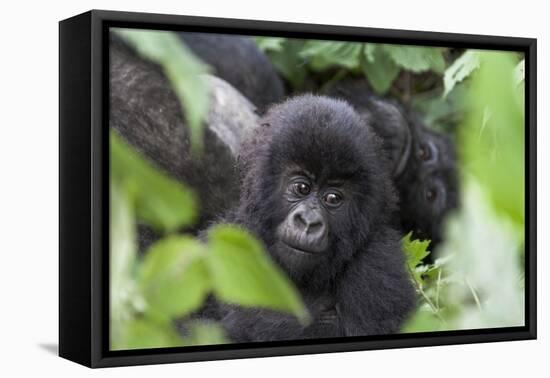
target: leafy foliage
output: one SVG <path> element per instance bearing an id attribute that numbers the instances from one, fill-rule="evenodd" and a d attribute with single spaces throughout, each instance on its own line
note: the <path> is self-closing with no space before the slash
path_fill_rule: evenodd
<path id="1" fill-rule="evenodd" d="M 499 52 L 484 52 L 480 57 L 481 63 L 480 70 L 472 85 L 469 98 L 471 111 L 460 134 L 460 139 L 465 167 L 474 176 L 495 208 L 516 223 L 519 229 L 523 229 L 524 222 L 525 158 L 524 143 L 525 139 L 524 124 L 524 111 L 523 96 L 514 79 L 514 70 L 517 64 L 512 54 Z"/>
<path id="2" fill-rule="evenodd" d="M 205 252 L 205 247 L 199 242 L 187 236 L 169 236 L 154 244 L 148 251 L 140 268 L 139 283 L 145 299 L 155 317 L 167 322 L 172 318 L 185 316 L 200 308 L 211 287 L 207 269 L 202 256 Z"/>
<path id="3" fill-rule="evenodd" d="M 460 208 L 445 220 L 445 239 L 433 255 L 428 240 L 414 240 L 411 233 L 404 236 L 402 244 L 407 266 L 418 295 L 418 309 L 403 328 L 402 332 L 410 332 L 523 325 L 524 296 L 522 256 L 524 245 L 524 86 L 525 70 L 523 57 L 517 54 L 368 43 L 257 37 L 255 43 L 266 53 L 293 90 L 298 91 L 327 86 L 347 76 L 365 78 L 376 93 L 394 95 L 421 111 L 427 125 L 456 135 L 461 177 Z M 110 189 L 110 269 L 111 349 L 120 349 L 225 343 L 229 341 L 218 324 L 188 321 L 184 338 L 175 328 L 173 321 L 196 311 L 209 294 L 223 301 L 244 306 L 260 306 L 291 313 L 306 324 L 309 316 L 295 288 L 265 253 L 262 244 L 244 230 L 234 226 L 218 226 L 211 230 L 205 242 L 176 232 L 192 225 L 198 213 L 197 197 L 189 189 L 166 176 L 119 138 L 115 132 L 110 133 L 111 166 Z M 118 33 L 144 56 L 161 67 L 178 95 L 190 126 L 194 145 L 200 145 L 202 139 L 200 127 L 208 108 L 208 93 L 197 80 L 199 74 L 208 70 L 170 33 L 123 29 Z M 136 224 L 139 219 L 166 236 L 145 251 L 143 260 L 137 257 Z"/>
<path id="4" fill-rule="evenodd" d="M 362 60 L 361 68 L 369 83 L 376 93 L 386 93 L 389 89 L 401 70 L 400 69 L 396 62 L 379 46 L 368 44 L 364 51 L 365 55 Z"/>
<path id="5" fill-rule="evenodd" d="M 285 276 L 266 255 L 262 245 L 251 235 L 242 229 L 227 225 L 217 227 L 210 232 L 208 244 L 189 236 L 174 234 L 176 230 L 191 223 L 196 213 L 196 199 L 190 190 L 160 172 L 111 131 L 110 136 L 111 187 L 110 264 L 111 349 L 147 348 L 224 343 L 228 341 L 219 325 L 190 320 L 188 337 L 182 338 L 173 325 L 173 321 L 186 316 L 200 308 L 208 294 L 212 293 L 223 301 L 244 306 L 264 307 L 293 314 L 305 323 L 308 319 L 308 314 L 295 288 Z M 153 244 L 145 253 L 142 261 L 137 258 L 136 226 L 138 217 L 153 226 L 167 233 L 166 237 Z"/>
<path id="6" fill-rule="evenodd" d="M 524 324 L 524 297 L 522 256 L 524 241 L 524 137 L 522 86 L 518 76 L 519 66 L 513 54 L 492 52 L 476 52 L 479 66 L 465 89 L 468 95 L 463 97 L 466 104 L 467 113 L 460 125 L 458 144 L 462 177 L 461 184 L 461 208 L 446 220 L 446 236 L 434 264 L 425 264 L 418 260 L 426 251 L 422 242 L 411 241 L 409 234 L 404 240 L 404 250 L 408 257 L 408 265 L 420 296 L 420 307 L 404 328 L 404 332 L 520 326 Z"/>
<path id="7" fill-rule="evenodd" d="M 402 69 L 418 73 L 429 71 L 442 73 L 445 68 L 445 61 L 443 55 L 443 49 L 423 47 L 351 42 L 310 40 L 285 39 L 277 37 L 257 37 L 256 41 L 258 46 L 268 54 L 277 68 L 295 89 L 302 89 L 310 72 L 323 72 L 335 68 L 343 69 L 353 74 L 363 74 L 376 92 L 382 94 L 387 92 Z"/>
<path id="8" fill-rule="evenodd" d="M 286 80 L 291 84 L 293 88 L 304 88 L 308 72 L 306 66 L 307 60 L 299 54 L 305 42 L 305 41 L 297 39 L 289 39 L 273 37 L 257 37 L 256 42 L 260 48 L 269 53 L 272 62 L 277 69 Z"/>
<path id="9" fill-rule="evenodd" d="M 421 286 L 422 282 L 421 274 L 423 269 L 417 270 L 417 268 L 422 262 L 430 253 L 428 249 L 430 242 L 429 240 L 424 240 L 412 239 L 412 231 L 402 239 L 402 248 L 405 254 L 407 263 L 407 267 L 410 272 L 412 277 L 415 282 Z"/>
<path id="10" fill-rule="evenodd" d="M 384 50 L 396 64 L 404 69 L 417 73 L 431 70 L 440 75 L 445 69 L 445 61 L 443 57 L 441 49 L 431 47 L 411 46 L 389 45 L 382 45 Z"/>
<path id="11" fill-rule="evenodd" d="M 259 306 L 292 313 L 303 322 L 308 322 L 308 314 L 296 291 L 286 278 L 283 272 L 276 268 L 264 252 L 261 244 L 252 238 L 245 230 L 230 226 L 218 226 L 211 230 L 208 237 L 210 250 L 207 261 L 211 274 L 215 295 L 226 302 L 249 306 Z"/>
<path id="12" fill-rule="evenodd" d="M 353 69 L 359 65 L 359 59 L 362 49 L 362 45 L 359 43 L 354 43 L 334 41 L 321 41 L 311 40 L 306 42 L 305 42 L 299 54 L 304 60 L 309 61 L 310 68 L 316 71 L 322 71 L 333 66 L 341 66 L 348 69 Z"/>
<path id="13" fill-rule="evenodd" d="M 479 52 L 473 50 L 469 50 L 451 64 L 445 71 L 443 79 L 444 85 L 444 96 L 447 96 L 457 84 L 461 82 L 471 74 L 475 70 L 479 67 Z"/>

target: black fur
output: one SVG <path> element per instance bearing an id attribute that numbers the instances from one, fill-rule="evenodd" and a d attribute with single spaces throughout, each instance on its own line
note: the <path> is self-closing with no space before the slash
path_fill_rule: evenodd
<path id="1" fill-rule="evenodd" d="M 238 201 L 238 182 L 234 157 L 225 141 L 221 140 L 209 127 L 204 127 L 204 149 L 202 155 L 193 155 L 190 151 L 189 131 L 179 102 L 161 68 L 139 56 L 116 36 L 111 35 L 110 46 L 110 127 L 115 130 L 144 156 L 169 175 L 194 189 L 200 200 L 200 218 L 196 226 L 200 228 Z M 143 226 L 140 230 L 140 242 L 142 249 L 156 239 L 156 235 Z"/>
<path id="2" fill-rule="evenodd" d="M 457 207 L 458 190 L 455 148 L 451 138 L 426 127 L 417 115 L 408 110 L 392 99 L 379 97 L 373 94 L 365 80 L 349 79 L 339 83 L 329 91 L 330 95 L 347 101 L 353 106 L 365 123 L 371 125 L 382 139 L 385 153 L 390 160 L 394 181 L 399 194 L 399 216 L 396 221 L 404 232 L 413 231 L 416 238 L 427 238 L 432 240 L 432 248 L 441 240 L 443 219 L 451 210 Z M 435 198 L 431 197 L 435 191 Z"/>
<path id="3" fill-rule="evenodd" d="M 259 49 L 251 38 L 246 36 L 200 33 L 182 32 L 178 34 L 186 45 L 200 58 L 214 68 L 214 74 L 230 83 L 252 102 L 261 113 L 271 104 L 282 100 L 284 96 L 284 88 L 283 83 L 267 56 Z"/>
<path id="4" fill-rule="evenodd" d="M 325 97 L 306 95 L 291 99 L 270 109 L 251 138 L 242 145 L 239 165 L 242 175 L 242 188 L 239 206 L 226 217 L 226 221 L 239 224 L 251 231 L 262 240 L 271 256 L 287 273 L 300 291 L 313 319 L 311 326 L 304 327 L 292 316 L 264 309 L 247 309 L 234 306 L 222 307 L 219 318 L 233 341 L 240 342 L 384 334 L 396 332 L 411 310 L 415 301 L 415 295 L 408 276 L 400 247 L 400 236 L 389 224 L 396 207 L 396 199 L 386 163 L 382 156 L 378 137 L 362 121 L 347 103 Z M 335 179 L 343 180 L 346 189 L 345 206 L 337 213 L 328 212 L 329 234 L 329 248 L 326 253 L 305 265 L 302 260 L 311 258 L 303 255 L 287 255 L 279 248 L 275 230 L 288 214 L 290 205 L 284 199 L 282 182 L 288 170 L 296 168 L 311 172 L 320 183 Z"/>

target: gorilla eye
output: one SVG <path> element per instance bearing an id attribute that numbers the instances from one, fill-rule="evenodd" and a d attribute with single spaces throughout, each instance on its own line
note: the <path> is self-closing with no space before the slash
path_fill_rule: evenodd
<path id="1" fill-rule="evenodd" d="M 330 192 L 332 193 L 327 193 L 324 197 L 324 202 L 330 206 L 337 206 L 341 203 L 342 199 L 342 196 L 336 193 L 334 193 Z"/>
<path id="2" fill-rule="evenodd" d="M 419 150 L 418 152 L 418 156 L 421 160 L 426 161 L 430 160 L 432 157 L 432 153 L 431 149 L 428 145 L 424 144 L 422 145 L 421 145 Z"/>
<path id="3" fill-rule="evenodd" d="M 309 194 L 311 190 L 310 186 L 307 184 L 303 182 L 298 182 L 293 184 L 293 191 L 296 193 L 304 196 Z"/>
<path id="4" fill-rule="evenodd" d="M 425 192 L 425 198 L 430 202 L 434 202 L 437 197 L 437 190 L 434 188 L 428 188 Z"/>

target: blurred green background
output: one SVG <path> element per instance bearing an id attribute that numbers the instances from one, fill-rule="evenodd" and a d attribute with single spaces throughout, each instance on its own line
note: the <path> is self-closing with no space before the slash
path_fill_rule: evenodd
<path id="1" fill-rule="evenodd" d="M 443 242 L 433 263 L 425 264 L 423 260 L 430 252 L 430 241 L 412 240 L 410 234 L 403 236 L 403 250 L 407 257 L 407 267 L 418 294 L 418 309 L 404 326 L 402 332 L 414 332 L 518 326 L 524 325 L 524 200 L 525 196 L 524 105 L 524 57 L 521 53 L 365 43 L 358 43 L 261 37 L 255 40 L 293 90 L 299 92 L 334 83 L 349 75 L 363 77 L 377 94 L 394 96 L 407 106 L 419 111 L 426 125 L 453 135 L 456 141 L 460 179 L 460 207 L 446 218 Z M 209 233 L 208 244 L 174 231 L 194 224 L 200 206 L 195 193 L 165 175 L 111 131 L 110 142 L 110 341 L 112 350 L 224 343 L 229 342 L 219 325 L 196 322 L 184 339 L 172 322 L 197 310 L 211 292 L 218 300 L 245 306 L 266 307 L 295 314 L 306 325 L 308 316 L 297 292 L 281 270 L 273 264 L 260 243 L 249 233 L 235 226 L 217 226 Z M 162 67 L 186 113 L 195 150 L 200 154 L 202 135 L 202 121 L 208 110 L 208 90 L 197 77 L 207 69 L 171 32 L 119 30 L 119 34 L 143 56 Z M 138 221 L 149 225 L 164 236 L 140 258 L 137 252 L 136 226 Z"/>

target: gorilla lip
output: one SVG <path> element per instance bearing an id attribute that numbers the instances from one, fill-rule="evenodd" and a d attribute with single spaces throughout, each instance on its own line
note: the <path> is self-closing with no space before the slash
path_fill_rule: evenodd
<path id="1" fill-rule="evenodd" d="M 305 250 L 290 244 L 283 240 L 281 242 L 286 246 L 289 248 L 302 254 L 313 255 L 315 255 L 319 253 L 320 252 L 316 252 Z"/>

